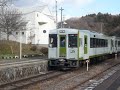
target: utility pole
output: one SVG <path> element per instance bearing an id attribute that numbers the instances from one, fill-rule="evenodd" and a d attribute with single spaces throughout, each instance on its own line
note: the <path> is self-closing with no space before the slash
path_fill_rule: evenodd
<path id="1" fill-rule="evenodd" d="M 65 28 L 65 23 L 66 25 L 65 20 L 65 15 L 63 15 L 63 21 L 62 25 L 64 26 L 61 27 Z"/>
<path id="2" fill-rule="evenodd" d="M 101 33 L 103 33 L 103 23 L 101 21 Z"/>
<path id="3" fill-rule="evenodd" d="M 2 36 L 1 31 L 0 29 L 0 40 L 2 40 Z"/>
<path id="4" fill-rule="evenodd" d="M 57 28 L 57 0 L 56 1 L 56 30 Z"/>
<path id="5" fill-rule="evenodd" d="M 62 8 L 58 10 L 61 10 L 61 28 L 63 28 L 62 16 L 62 11 L 65 10 L 61 7 Z"/>
<path id="6" fill-rule="evenodd" d="M 20 36 L 20 59 L 22 59 L 22 38 L 21 29 L 19 33 L 21 34 L 19 34 Z"/>

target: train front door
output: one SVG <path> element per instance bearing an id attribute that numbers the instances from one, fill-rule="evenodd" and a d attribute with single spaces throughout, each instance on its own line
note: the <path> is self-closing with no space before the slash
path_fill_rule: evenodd
<path id="1" fill-rule="evenodd" d="M 59 40 L 59 57 L 66 57 L 66 35 L 60 35 Z"/>

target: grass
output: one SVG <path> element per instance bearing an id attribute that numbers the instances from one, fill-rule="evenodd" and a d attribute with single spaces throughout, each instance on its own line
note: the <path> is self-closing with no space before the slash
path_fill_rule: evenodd
<path id="1" fill-rule="evenodd" d="M 20 49 L 20 44 L 19 43 L 14 41 L 0 40 L 0 56 L 12 56 L 19 55 Z M 38 49 L 34 50 L 36 51 L 34 51 L 30 49 L 34 46 L 30 44 L 22 44 L 22 54 L 41 54 L 40 50 Z"/>

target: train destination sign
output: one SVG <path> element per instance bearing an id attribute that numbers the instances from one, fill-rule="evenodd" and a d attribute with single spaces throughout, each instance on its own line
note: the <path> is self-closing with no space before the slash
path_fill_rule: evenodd
<path id="1" fill-rule="evenodd" d="M 65 33 L 65 30 L 60 30 L 59 33 Z"/>

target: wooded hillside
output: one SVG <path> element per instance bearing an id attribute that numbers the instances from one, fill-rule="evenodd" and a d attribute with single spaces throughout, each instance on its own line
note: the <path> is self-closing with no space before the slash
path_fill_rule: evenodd
<path id="1" fill-rule="evenodd" d="M 106 13 L 107 14 L 103 14 L 99 12 L 98 14 L 91 14 L 84 16 L 80 18 L 71 18 L 65 21 L 67 24 L 64 25 L 64 27 L 69 28 L 84 29 L 92 30 L 95 31 L 99 32 L 103 31 L 101 32 L 108 35 L 111 35 L 120 36 L 120 14 L 118 15 L 113 15 Z"/>

